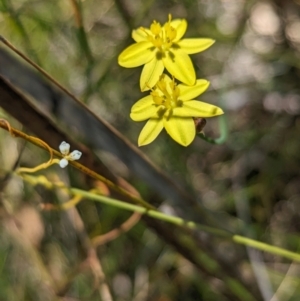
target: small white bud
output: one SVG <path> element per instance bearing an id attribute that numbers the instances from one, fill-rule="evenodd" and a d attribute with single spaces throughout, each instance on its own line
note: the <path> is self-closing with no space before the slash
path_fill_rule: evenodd
<path id="1" fill-rule="evenodd" d="M 70 144 L 69 144 L 64 141 L 60 144 L 59 148 L 60 150 L 60 151 L 63 155 L 67 155 L 69 153 L 70 149 Z"/>
<path id="2" fill-rule="evenodd" d="M 82 154 L 83 153 L 77 150 L 75 150 L 70 154 L 69 155 L 69 160 L 73 161 L 76 160 L 80 159 L 80 158 Z"/>
<path id="3" fill-rule="evenodd" d="M 65 159 L 61 159 L 59 162 L 59 164 L 61 168 L 65 168 L 68 164 L 68 160 L 64 158 Z"/>

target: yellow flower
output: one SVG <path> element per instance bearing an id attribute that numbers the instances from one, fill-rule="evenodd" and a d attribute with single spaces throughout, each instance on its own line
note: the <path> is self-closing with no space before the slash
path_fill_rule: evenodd
<path id="1" fill-rule="evenodd" d="M 162 26 L 154 20 L 149 29 L 142 27 L 132 32 L 132 37 L 136 43 L 125 49 L 119 56 L 118 61 L 121 66 L 129 68 L 145 65 L 142 71 L 140 82 L 140 87 L 143 92 L 155 86 L 165 67 L 169 73 L 182 82 L 188 85 L 194 85 L 196 80 L 195 71 L 191 60 L 189 54 L 197 53 L 205 50 L 213 44 L 214 40 L 206 38 L 181 39 L 187 30 L 187 21 L 184 19 L 175 19 L 174 21 L 169 13 L 169 20 Z"/>
<path id="2" fill-rule="evenodd" d="M 195 125 L 193 117 L 211 117 L 224 114 L 221 108 L 193 99 L 204 92 L 208 88 L 209 84 L 208 80 L 200 79 L 196 80 L 195 85 L 189 86 L 182 84 L 176 85 L 175 81 L 170 79 L 167 75 L 162 74 L 156 85 L 149 95 L 139 100 L 132 106 L 130 117 L 135 121 L 141 121 L 148 120 L 141 132 L 138 139 L 138 145 L 141 146 L 151 143 L 159 134 L 164 127 L 167 132 L 175 141 L 184 146 L 187 146 L 194 140 L 196 133 Z"/>

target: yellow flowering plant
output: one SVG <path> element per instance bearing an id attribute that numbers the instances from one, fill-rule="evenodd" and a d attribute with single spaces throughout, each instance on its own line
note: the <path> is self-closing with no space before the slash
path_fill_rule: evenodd
<path id="1" fill-rule="evenodd" d="M 223 114 L 222 109 L 216 106 L 193 99 L 202 93 L 209 87 L 209 81 L 199 78 L 193 86 L 182 84 L 177 85 L 174 79 L 171 79 L 167 74 L 162 74 L 159 80 L 148 96 L 144 97 L 136 102 L 132 107 L 130 117 L 135 121 L 143 121 L 148 120 L 141 132 L 138 139 L 138 145 L 141 146 L 151 143 L 159 134 L 164 127 L 167 132 L 175 141 L 184 146 L 188 146 L 194 139 L 196 135 L 195 123 L 193 117 L 204 117 L 204 118 L 216 116 Z"/>
<path id="2" fill-rule="evenodd" d="M 187 21 L 184 19 L 176 19 L 172 20 L 172 16 L 169 13 L 169 20 L 163 26 L 158 22 L 154 21 L 149 28 L 140 27 L 140 28 L 132 31 L 132 37 L 136 43 L 128 47 L 119 55 L 118 60 L 119 64 L 124 67 L 130 68 L 144 65 L 140 79 L 140 87 L 142 92 L 150 89 L 156 84 L 165 67 L 169 73 L 177 79 L 188 85 L 195 85 L 196 79 L 195 70 L 189 55 L 203 51 L 210 47 L 215 41 L 208 38 L 196 38 L 182 39 L 187 29 Z"/>

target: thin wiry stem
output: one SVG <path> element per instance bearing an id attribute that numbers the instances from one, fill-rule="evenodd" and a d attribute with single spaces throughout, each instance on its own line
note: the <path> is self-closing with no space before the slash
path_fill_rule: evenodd
<path id="1" fill-rule="evenodd" d="M 127 220 L 118 227 L 106 233 L 92 238 L 92 243 L 94 247 L 98 247 L 99 246 L 107 243 L 117 238 L 122 234 L 126 232 L 127 232 L 138 223 L 141 218 L 141 214 L 137 212 L 134 212 Z"/>
<path id="2" fill-rule="evenodd" d="M 75 161 L 69 161 L 69 164 L 73 166 L 91 177 L 104 183 L 109 187 L 114 190 L 126 196 L 131 201 L 134 203 L 144 207 L 148 209 L 156 210 L 155 208 L 144 200 L 133 195 L 126 190 L 115 184 L 101 175 L 95 172 L 81 164 Z M 10 132 L 12 136 L 19 137 L 24 139 L 34 144 L 39 147 L 49 151 L 54 155 L 60 158 L 63 158 L 63 155 L 59 152 L 51 148 L 39 139 L 35 137 L 26 134 L 7 125 L 8 123 L 6 120 L 0 119 L 0 127 Z M 56 164 L 59 161 L 55 161 Z"/>

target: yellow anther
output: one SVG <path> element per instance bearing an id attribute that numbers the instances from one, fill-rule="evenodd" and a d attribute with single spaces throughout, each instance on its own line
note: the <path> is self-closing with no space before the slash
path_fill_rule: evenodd
<path id="1" fill-rule="evenodd" d="M 160 34 L 161 32 L 161 27 L 160 23 L 159 23 L 154 20 L 150 27 L 151 32 L 156 36 Z"/>
<path id="2" fill-rule="evenodd" d="M 157 105 L 162 105 L 164 102 L 164 98 L 157 93 L 156 91 L 152 91 L 151 94 L 153 98 L 154 103 Z"/>
<path id="3" fill-rule="evenodd" d="M 178 86 L 176 86 L 173 93 L 173 97 L 177 100 L 178 96 L 179 98 L 180 92 L 180 88 L 179 90 Z"/>
<path id="4" fill-rule="evenodd" d="M 167 42 L 171 42 L 172 41 L 176 38 L 177 32 L 175 28 L 174 28 L 170 25 L 169 24 L 166 30 Z"/>
<path id="5" fill-rule="evenodd" d="M 154 20 L 150 26 L 150 33 L 145 30 L 145 28 L 141 27 L 140 29 L 144 31 L 146 33 L 148 41 L 149 41 L 157 48 L 158 48 L 163 51 L 169 49 L 172 45 L 174 39 L 176 38 L 177 32 L 175 28 L 171 26 L 171 22 L 172 18 L 171 14 L 169 14 L 168 22 L 165 23 L 163 27 L 162 27 L 160 23 Z"/>

